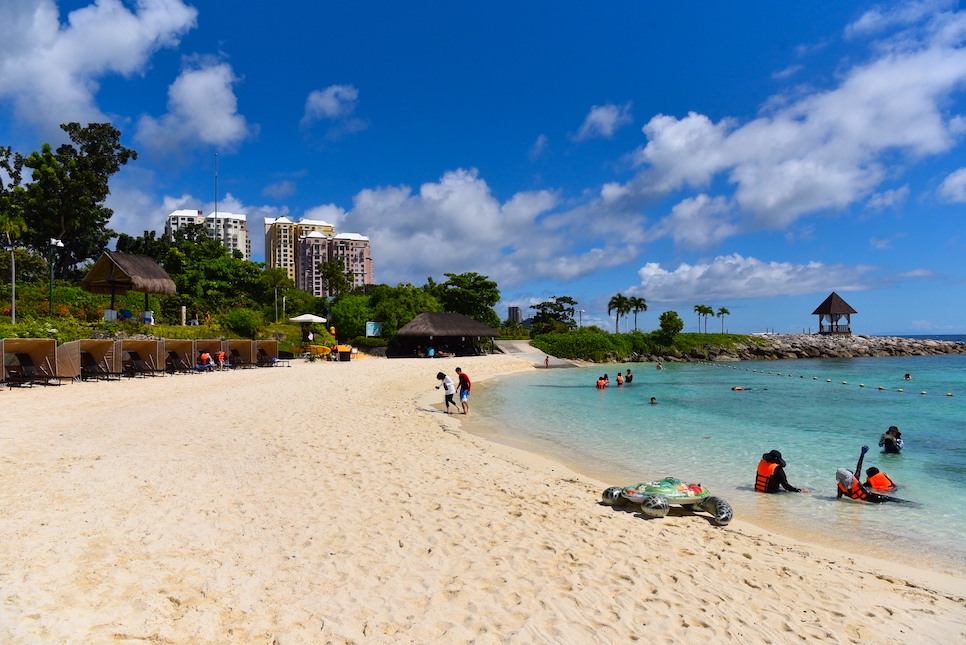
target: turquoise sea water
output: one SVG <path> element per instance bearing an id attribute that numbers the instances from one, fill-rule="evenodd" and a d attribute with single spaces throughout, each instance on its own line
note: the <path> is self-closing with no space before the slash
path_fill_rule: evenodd
<path id="1" fill-rule="evenodd" d="M 850 551 L 887 558 L 910 565 L 957 573 L 966 570 L 966 355 L 924 357 L 772 361 L 708 364 L 681 363 L 665 365 L 663 372 L 648 363 L 542 370 L 489 382 L 474 390 L 475 431 L 506 439 L 559 459 L 578 470 L 613 485 L 628 485 L 669 475 L 701 483 L 732 503 L 738 517 L 771 530 Z M 871 504 L 835 499 L 835 470 L 841 466 L 854 470 L 862 444 L 871 446 L 862 469 L 876 465 L 901 485 L 896 495 L 919 505 Z M 812 489 L 812 494 L 763 495 L 753 492 L 754 472 L 763 452 L 781 450 L 791 484 Z M 891 425 L 899 426 L 906 445 L 901 455 L 884 455 L 877 446 L 879 435 Z M 634 384 L 619 389 L 613 381 L 618 367 L 635 372 Z M 596 377 L 607 372 L 613 384 L 602 392 L 595 388 Z M 753 390 L 732 392 L 736 384 Z M 914 380 L 901 379 L 908 372 Z"/>

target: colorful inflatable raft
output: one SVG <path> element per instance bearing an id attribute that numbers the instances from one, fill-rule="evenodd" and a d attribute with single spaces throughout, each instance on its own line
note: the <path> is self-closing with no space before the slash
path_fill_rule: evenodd
<path id="1" fill-rule="evenodd" d="M 710 492 L 699 484 L 690 483 L 670 477 L 663 480 L 639 484 L 622 488 L 613 486 L 604 491 L 602 498 L 603 504 L 615 506 L 625 503 L 640 505 L 643 514 L 650 518 L 664 517 L 668 512 L 671 505 L 689 506 L 693 509 L 703 510 L 714 516 L 716 524 L 724 526 L 729 523 L 733 517 L 733 510 L 726 501 L 718 497 L 712 496 Z"/>

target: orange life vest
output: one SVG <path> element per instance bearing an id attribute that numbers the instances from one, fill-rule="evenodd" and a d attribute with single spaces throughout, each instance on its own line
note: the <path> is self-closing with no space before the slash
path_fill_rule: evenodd
<path id="1" fill-rule="evenodd" d="M 616 378 L 617 383 L 618 385 L 622 385 L 623 383 L 623 378 L 619 373 Z"/>
<path id="2" fill-rule="evenodd" d="M 768 492 L 768 486 L 779 464 L 760 460 L 757 470 L 755 488 L 759 492 Z"/>
<path id="3" fill-rule="evenodd" d="M 895 483 L 883 472 L 879 472 L 868 479 L 868 483 L 871 488 L 880 490 L 895 491 L 896 487 Z"/>
<path id="4" fill-rule="evenodd" d="M 857 479 L 853 478 L 851 488 L 847 489 L 840 483 L 837 484 L 839 489 L 842 493 L 844 495 L 853 499 L 860 500 L 869 500 L 869 493 L 862 487 Z"/>
<path id="5" fill-rule="evenodd" d="M 605 386 L 604 380 L 602 379 L 598 379 L 597 384 L 597 388 L 599 389 L 603 389 Z"/>

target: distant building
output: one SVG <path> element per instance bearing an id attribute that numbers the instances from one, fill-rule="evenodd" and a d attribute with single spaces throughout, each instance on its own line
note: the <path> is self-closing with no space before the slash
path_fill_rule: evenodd
<path id="1" fill-rule="evenodd" d="M 302 219 L 296 222 L 284 216 L 277 218 L 265 218 L 264 222 L 265 230 L 265 258 L 268 268 L 283 268 L 287 271 L 289 278 L 299 284 L 297 260 L 300 240 L 311 232 L 316 232 L 328 238 L 332 237 L 335 233 L 333 224 L 320 220 Z"/>
<path id="2" fill-rule="evenodd" d="M 523 320 L 522 312 L 520 307 L 510 306 L 508 309 L 508 319 L 513 322 L 518 324 L 522 324 Z"/>
<path id="3" fill-rule="evenodd" d="M 204 226 L 209 237 L 218 240 L 231 251 L 239 250 L 245 260 L 251 260 L 251 243 L 247 227 L 246 215 L 223 212 L 212 213 L 206 216 L 201 210 L 181 209 L 173 212 L 168 216 L 165 227 L 165 236 L 172 240 L 175 232 L 191 224 L 198 224 Z"/>
<path id="4" fill-rule="evenodd" d="M 296 259 L 297 269 L 296 287 L 301 290 L 306 291 L 317 297 L 328 296 L 318 266 L 322 263 L 328 261 L 329 249 L 329 237 L 317 231 L 311 231 L 299 240 L 298 255 Z"/>
<path id="5" fill-rule="evenodd" d="M 329 245 L 329 261 L 342 259 L 346 269 L 353 276 L 353 289 L 368 284 L 373 284 L 373 267 L 370 252 L 369 237 L 353 233 L 342 233 L 334 236 Z"/>

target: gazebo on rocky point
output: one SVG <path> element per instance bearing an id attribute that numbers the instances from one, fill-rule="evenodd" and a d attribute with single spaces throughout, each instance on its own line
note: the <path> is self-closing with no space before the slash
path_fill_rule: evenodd
<path id="1" fill-rule="evenodd" d="M 858 312 L 833 291 L 828 297 L 811 315 L 819 315 L 819 334 L 834 335 L 851 335 L 850 320 L 850 315 Z M 844 316 L 844 325 L 841 321 Z"/>

